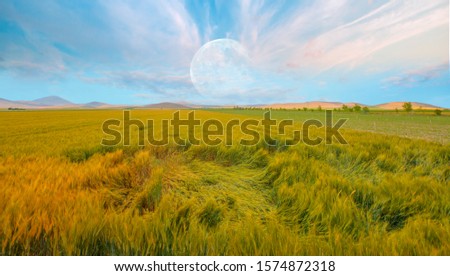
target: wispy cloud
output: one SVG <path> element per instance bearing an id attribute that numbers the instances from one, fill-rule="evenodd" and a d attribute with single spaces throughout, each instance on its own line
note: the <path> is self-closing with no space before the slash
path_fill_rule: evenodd
<path id="1" fill-rule="evenodd" d="M 30 78 L 34 78 L 47 79 L 47 80 L 63 78 L 66 68 L 63 63 L 51 64 L 48 65 L 40 63 L 24 61 L 0 61 L 0 69 L 5 70 L 11 72 L 16 76 Z"/>
<path id="2" fill-rule="evenodd" d="M 139 90 L 162 95 L 173 96 L 189 93 L 193 93 L 194 88 L 193 87 L 189 75 L 184 74 L 166 73 L 160 72 L 156 73 L 151 70 L 131 70 L 129 71 L 122 71 L 100 72 L 98 77 L 93 77 L 81 75 L 79 78 L 86 82 L 95 83 L 133 90 Z"/>
<path id="3" fill-rule="evenodd" d="M 197 27 L 194 23 L 190 15 L 185 8 L 182 1 L 139 1 L 135 2 L 123 1 L 101 1 L 107 13 L 107 21 L 114 34 L 115 39 L 120 46 L 120 50 L 123 56 L 128 60 L 143 65 L 156 65 L 181 66 L 188 67 L 193 54 L 201 45 L 200 37 Z"/>
<path id="4" fill-rule="evenodd" d="M 408 71 L 403 74 L 395 76 L 390 77 L 383 80 L 383 83 L 390 86 L 413 87 L 420 85 L 423 83 L 432 81 L 439 78 L 444 75 L 449 73 L 449 63 L 441 64 L 441 65 L 423 68 L 419 70 Z"/>
<path id="5" fill-rule="evenodd" d="M 135 1 L 131 2 L 118 0 L 108 1 L 84 1 L 74 6 L 64 2 L 50 0 L 44 3 L 32 2 L 18 2 L 14 4 L 6 1 L 0 4 L 0 18 L 7 28 L 13 28 L 13 32 L 0 32 L 2 36 L 0 46 L 6 62 L 13 64 L 40 63 L 48 67 L 53 67 L 57 68 L 62 66 L 75 71 L 106 67 L 154 66 L 178 69 L 182 67 L 187 68 L 194 53 L 201 45 L 201 40 L 197 28 L 189 14 L 185 9 L 182 1 Z"/>
<path id="6" fill-rule="evenodd" d="M 440 26 L 448 26 L 448 2 L 443 0 L 433 1 L 374 1 L 370 4 L 363 1 L 341 1 L 318 1 L 314 4 L 306 7 L 301 6 L 296 10 L 275 25 L 269 25 L 270 19 L 275 14 L 266 12 L 264 6 L 259 5 L 261 1 L 254 1 L 250 4 L 244 2 L 242 9 L 249 11 L 243 15 L 243 33 L 240 38 L 251 50 L 256 58 L 261 64 L 283 70 L 300 70 L 304 73 L 313 71 L 319 73 L 340 65 L 350 68 L 363 64 L 369 56 L 396 43 L 424 33 Z M 257 15 L 262 15 L 261 20 L 245 20 Z M 395 66 L 395 60 L 391 60 L 391 66 Z M 424 56 L 428 53 L 423 51 Z"/>
<path id="7" fill-rule="evenodd" d="M 275 100 L 280 96 L 301 98 L 307 95 L 317 96 L 322 93 L 329 98 L 336 92 L 332 88 L 343 78 L 347 87 L 363 78 L 370 79 L 371 85 L 379 87 L 380 81 L 393 87 L 414 87 L 436 78 L 432 69 L 427 72 L 412 71 L 408 68 L 436 68 L 448 60 L 448 43 L 439 37 L 448 36 L 448 0 L 375 0 L 367 1 L 353 0 L 279 1 L 243 0 L 238 2 L 221 0 L 197 1 L 169 0 L 165 1 L 85 0 L 74 2 L 51 0 L 43 1 L 5 0 L 0 2 L 0 73 L 9 77 L 12 83 L 20 83 L 20 78 L 40 78 L 42 82 L 58 80 L 63 90 L 66 82 L 76 80 L 85 85 L 94 85 L 106 95 L 109 87 L 117 88 L 130 98 L 137 94 L 149 94 L 168 99 L 184 96 L 200 97 L 191 83 L 189 69 L 193 57 L 199 48 L 210 40 L 226 37 L 237 40 L 248 50 L 252 68 L 256 72 L 246 87 L 232 87 L 233 92 L 225 98 L 217 95 L 203 95 L 205 101 L 233 101 L 250 102 L 258 100 L 263 102 Z M 239 79 L 235 72 L 229 76 L 218 77 L 217 80 Z M 432 43 L 439 38 L 440 43 Z M 409 47 L 403 52 L 401 47 Z M 394 76 L 386 79 L 386 74 Z"/>
<path id="8" fill-rule="evenodd" d="M 134 97 L 141 99 L 153 99 L 154 97 L 154 95 L 149 93 L 136 93 L 138 94 L 133 94 L 133 98 Z"/>

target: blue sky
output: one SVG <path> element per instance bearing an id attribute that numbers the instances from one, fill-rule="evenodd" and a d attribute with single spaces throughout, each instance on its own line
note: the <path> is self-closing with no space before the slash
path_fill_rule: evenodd
<path id="1" fill-rule="evenodd" d="M 249 0 L 239 1 L 220 0 L 212 1 L 88 1 L 16 1 L 1 0 L 0 5 L 0 97 L 15 100 L 26 100 L 52 95 L 60 96 L 77 103 L 100 101 L 115 104 L 145 104 L 165 101 L 216 104 L 250 104 L 320 100 L 374 104 L 392 101 L 417 101 L 450 107 L 449 48 L 449 9 L 447 0 L 395 1 L 379 0 L 253 1 Z M 211 92 L 200 91 L 192 82 L 190 68 L 194 56 L 204 44 L 217 39 L 229 39 L 237 42 L 246 52 L 248 78 L 239 78 L 239 89 L 228 82 L 235 77 L 229 68 L 206 76 Z M 228 86 L 227 92 L 219 95 L 214 91 Z M 230 64 L 243 64 L 235 55 Z M 214 68 L 216 60 L 208 60 L 210 68 Z"/>

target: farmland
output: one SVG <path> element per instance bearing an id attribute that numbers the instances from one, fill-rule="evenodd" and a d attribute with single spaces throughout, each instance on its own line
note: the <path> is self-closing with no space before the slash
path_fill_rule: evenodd
<path id="1" fill-rule="evenodd" d="M 122 110 L 54 110 L 50 111 L 20 111 L 0 112 L 0 255 L 450 255 L 450 117 L 427 115 L 337 113 L 335 119 L 348 118 L 343 134 L 348 143 L 312 146 L 301 144 L 290 147 L 262 143 L 249 147 L 238 145 L 200 146 L 137 146 L 135 138 L 130 146 L 101 147 L 103 121 L 112 118 L 122 119 Z M 261 118 L 262 110 L 200 110 L 195 113 L 202 120 L 214 118 L 224 122 L 232 119 Z M 298 124 L 310 118 L 323 120 L 324 112 L 274 111 L 272 117 L 278 119 L 294 119 Z M 170 118 L 174 110 L 131 110 L 133 118 L 160 120 Z M 132 137 L 137 136 L 138 128 L 133 128 Z M 322 135 L 317 128 L 313 134 Z M 189 111 L 181 111 L 183 117 Z"/>
<path id="2" fill-rule="evenodd" d="M 343 128 L 365 131 L 411 138 L 416 138 L 446 144 L 450 143 L 450 113 L 445 112 L 446 116 L 434 116 L 434 112 L 415 111 L 412 115 L 401 111 L 399 112 L 382 110 L 370 112 L 368 115 L 361 112 L 334 112 L 334 119 L 346 118 L 348 120 Z M 290 118 L 296 121 L 304 121 L 311 118 L 316 119 L 323 120 L 323 112 L 313 111 L 277 110 L 271 110 L 272 117 L 276 119 Z M 261 117 L 262 113 L 267 112 L 264 110 L 247 110 L 225 109 L 218 111 L 227 113 Z"/>

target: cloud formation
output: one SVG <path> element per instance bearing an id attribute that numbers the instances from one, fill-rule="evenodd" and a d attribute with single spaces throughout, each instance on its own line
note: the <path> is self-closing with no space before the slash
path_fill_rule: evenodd
<path id="1" fill-rule="evenodd" d="M 327 1 L 323 0 L 307 7 L 300 6 L 280 20 L 271 24 L 276 13 L 263 5 L 261 1 L 244 1 L 242 10 L 248 11 L 242 15 L 243 31 L 241 38 L 245 45 L 253 51 L 255 57 L 261 64 L 282 70 L 298 70 L 319 73 L 337 66 L 352 68 L 363 65 L 369 56 L 396 43 L 422 34 L 441 26 L 448 26 L 448 1 L 373 1 L 369 2 L 340 0 L 336 1 Z M 448 56 L 443 45 L 442 50 L 442 57 Z M 395 66 L 395 60 L 391 60 L 390 66 Z M 427 51 L 417 52 L 426 55 Z"/>
<path id="2" fill-rule="evenodd" d="M 198 49 L 207 42 L 220 38 L 229 38 L 239 41 L 246 49 L 258 76 L 247 91 L 238 91 L 226 99 L 218 97 L 215 101 L 252 101 L 255 94 L 260 94 L 268 101 L 277 99 L 280 94 L 300 98 L 314 94 L 314 90 L 329 90 L 323 97 L 332 98 L 332 84 L 343 79 L 354 84 L 362 78 L 370 79 L 372 85 L 382 82 L 405 87 L 417 86 L 434 76 L 417 73 L 422 68 L 434 68 L 448 62 L 448 41 L 432 47 L 433 41 L 448 35 L 448 0 L 381 0 L 361 1 L 357 0 L 277 1 L 249 0 L 236 1 L 214 0 L 207 1 L 181 0 L 160 1 L 84 0 L 73 2 L 51 0 L 45 1 L 15 1 L 5 0 L 0 2 L 0 73 L 20 83 L 20 78 L 36 78 L 44 80 L 59 80 L 62 86 L 65 78 L 75 78 L 87 84 L 118 87 L 131 98 L 137 93 L 152 93 L 169 98 L 184 94 L 196 94 L 189 77 L 190 63 Z M 410 49 L 402 52 L 401 59 L 398 55 L 400 43 L 408 43 Z M 373 58 L 377 59 L 376 70 L 373 64 Z M 443 78 L 446 74 L 440 74 L 435 78 Z M 318 84 L 327 82 L 327 87 Z M 427 44 L 419 43 L 427 39 Z"/>
<path id="3" fill-rule="evenodd" d="M 445 63 L 437 66 L 423 68 L 419 70 L 415 70 L 409 71 L 403 74 L 390 77 L 385 79 L 383 82 L 388 85 L 398 86 L 405 87 L 416 87 L 424 83 L 432 81 L 437 79 L 444 75 L 449 73 L 449 64 Z"/>

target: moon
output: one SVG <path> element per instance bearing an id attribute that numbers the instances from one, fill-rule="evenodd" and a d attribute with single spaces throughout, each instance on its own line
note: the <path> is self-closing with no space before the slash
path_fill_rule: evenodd
<path id="1" fill-rule="evenodd" d="M 252 82 L 252 78 L 251 61 L 245 48 L 237 41 L 230 39 L 216 39 L 205 44 L 197 51 L 192 60 L 190 68 L 190 74 L 191 80 L 194 86 L 199 93 L 205 96 L 214 97 L 224 97 L 232 95 L 240 95 L 248 93 L 250 87 Z"/>

